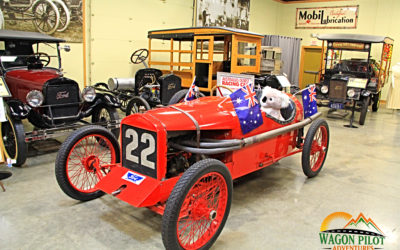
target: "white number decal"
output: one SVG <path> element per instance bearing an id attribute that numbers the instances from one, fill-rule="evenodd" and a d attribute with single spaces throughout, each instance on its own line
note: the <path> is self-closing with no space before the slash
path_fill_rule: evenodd
<path id="1" fill-rule="evenodd" d="M 154 153 L 155 149 L 155 141 L 153 136 L 147 133 L 143 133 L 141 137 L 141 142 L 144 143 L 148 142 L 149 144 L 149 146 L 145 149 L 142 150 L 141 155 L 141 165 L 145 166 L 152 169 L 155 169 L 155 164 L 147 159 L 147 157 L 153 153 Z"/>
<path id="2" fill-rule="evenodd" d="M 127 129 L 125 134 L 125 138 L 132 138 L 132 140 L 126 147 L 126 158 L 130 161 L 138 164 L 139 162 L 138 156 L 133 155 L 132 152 L 134 150 L 138 147 L 138 135 L 136 131 L 132 129 Z"/>
<path id="3" fill-rule="evenodd" d="M 143 149 L 140 155 L 140 161 L 143 166 L 153 169 L 155 169 L 155 163 L 147 159 L 148 156 L 155 152 L 155 140 L 153 136 L 151 134 L 147 133 L 143 133 L 141 136 L 141 143 L 146 143 L 148 142 L 149 144 L 147 148 Z M 131 143 L 130 141 L 126 146 L 126 152 L 125 150 L 126 159 L 134 163 L 139 164 L 139 157 L 132 154 L 133 150 L 137 149 L 138 145 L 138 136 L 137 132 L 133 129 L 127 129 L 125 133 L 125 138 L 127 138 L 131 139 Z"/>

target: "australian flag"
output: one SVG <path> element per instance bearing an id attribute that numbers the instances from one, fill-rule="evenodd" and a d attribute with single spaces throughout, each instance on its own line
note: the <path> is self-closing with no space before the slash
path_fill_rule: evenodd
<path id="1" fill-rule="evenodd" d="M 194 100 L 196 97 L 196 88 L 195 81 L 196 77 L 194 77 L 193 81 L 189 89 L 189 90 L 184 99 L 185 102 L 188 101 Z"/>
<path id="2" fill-rule="evenodd" d="M 263 120 L 258 100 L 257 99 L 255 91 L 253 89 L 252 85 L 248 84 L 229 95 L 231 99 L 233 104 L 241 126 L 242 133 L 246 134 L 262 125 L 263 124 Z"/>
<path id="3" fill-rule="evenodd" d="M 315 85 L 311 85 L 311 86 L 307 88 L 302 92 L 303 104 L 304 114 L 304 118 L 310 117 L 311 116 L 317 113 L 317 101 L 316 96 Z"/>

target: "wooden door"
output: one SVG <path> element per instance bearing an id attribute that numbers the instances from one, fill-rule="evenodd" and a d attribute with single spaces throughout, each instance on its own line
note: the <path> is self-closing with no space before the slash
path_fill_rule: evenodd
<path id="1" fill-rule="evenodd" d="M 319 81 L 319 76 L 321 67 L 322 47 L 320 46 L 302 46 L 301 51 L 301 56 L 299 76 L 300 88 L 305 88 L 309 84 L 315 83 Z"/>
<path id="2" fill-rule="evenodd" d="M 196 77 L 196 86 L 198 86 L 200 91 L 211 92 L 212 86 L 212 76 L 213 64 L 214 42 L 214 36 L 195 36 L 194 40 L 193 63 L 192 69 L 193 73 Z"/>

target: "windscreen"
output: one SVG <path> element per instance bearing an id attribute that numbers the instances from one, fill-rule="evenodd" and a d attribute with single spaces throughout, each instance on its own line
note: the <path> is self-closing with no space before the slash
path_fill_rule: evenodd
<path id="1" fill-rule="evenodd" d="M 1 63 L 3 68 L 8 69 L 18 67 L 25 67 L 33 69 L 39 69 L 45 67 L 59 68 L 58 53 L 56 44 L 40 43 L 32 43 L 25 41 L 0 41 L 0 57 Z"/>

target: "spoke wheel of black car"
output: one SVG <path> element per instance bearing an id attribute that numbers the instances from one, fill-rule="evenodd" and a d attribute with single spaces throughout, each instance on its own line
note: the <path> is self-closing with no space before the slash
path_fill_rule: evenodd
<path id="1" fill-rule="evenodd" d="M 87 126 L 75 131 L 63 142 L 57 155 L 55 167 L 55 174 L 57 182 L 64 193 L 76 200 L 86 201 L 101 197 L 104 193 L 96 188 L 97 183 L 110 172 L 110 168 L 109 164 L 119 163 L 120 151 L 118 141 L 112 133 L 103 127 L 99 126 Z"/>
<path id="2" fill-rule="evenodd" d="M 13 165 L 18 167 L 24 164 L 26 160 L 27 156 L 27 145 L 25 141 L 25 134 L 22 122 L 18 120 L 13 119 L 7 116 L 7 121 L 1 123 L 1 130 L 0 128 L 1 133 L 2 145 L 7 158 L 17 161 Z"/>
<path id="3" fill-rule="evenodd" d="M 184 102 L 184 99 L 189 90 L 188 89 L 184 89 L 177 92 L 173 95 L 169 101 L 168 105 L 170 105 L 178 103 Z M 203 93 L 199 92 L 198 95 L 198 97 L 195 97 L 197 98 L 195 99 L 206 96 Z"/>
<path id="4" fill-rule="evenodd" d="M 46 34 L 50 34 L 54 33 L 57 29 L 59 25 L 60 18 L 60 14 L 56 5 L 50 0 L 38 0 L 33 4 L 32 8 L 32 12 L 34 16 L 33 21 L 33 23 L 36 29 L 40 32 Z"/>
<path id="5" fill-rule="evenodd" d="M 115 122 L 119 120 L 119 116 L 117 110 L 114 108 L 102 105 L 97 107 L 96 107 L 92 115 L 92 123 L 102 123 L 99 125 L 105 125 L 110 122 Z M 114 128 L 111 131 L 117 139 L 119 136 L 119 128 Z"/>
<path id="6" fill-rule="evenodd" d="M 118 98 L 121 100 L 121 105 L 120 109 L 124 112 L 128 111 L 127 110 L 127 107 L 129 103 L 129 101 L 132 99 L 128 98 L 120 98 L 122 97 Z"/>
<path id="7" fill-rule="evenodd" d="M 323 166 L 328 152 L 329 144 L 329 129 L 328 125 L 326 121 L 322 119 L 316 119 L 311 125 L 307 133 L 304 143 L 302 153 L 302 165 L 303 171 L 306 176 L 310 178 L 315 177 L 321 170 Z"/>
<path id="8" fill-rule="evenodd" d="M 360 125 L 364 125 L 365 123 L 366 117 L 368 110 L 369 103 L 370 99 L 369 95 L 368 97 L 364 97 L 364 99 L 363 99 L 361 108 L 360 113 L 359 123 Z"/>
<path id="9" fill-rule="evenodd" d="M 126 116 L 137 113 L 141 113 L 151 109 L 150 105 L 149 104 L 144 98 L 138 96 L 134 96 L 129 102 L 126 109 Z"/>
<path id="10" fill-rule="evenodd" d="M 222 230 L 229 214 L 232 198 L 232 179 L 229 171 L 223 163 L 214 159 L 205 159 L 194 164 L 183 174 L 174 187 L 167 201 L 162 220 L 162 237 L 164 245 L 166 249 L 209 249 L 218 237 Z"/>
<path id="11" fill-rule="evenodd" d="M 130 58 L 131 62 L 134 64 L 139 64 L 143 62 L 147 59 L 149 52 L 148 50 L 143 48 L 144 49 L 135 50 L 137 51 L 133 52 Z"/>
<path id="12" fill-rule="evenodd" d="M 378 93 L 380 94 L 374 94 L 372 100 L 373 98 L 372 106 L 372 110 L 373 112 L 377 112 L 379 109 L 380 104 L 380 100 L 381 92 Z"/>

